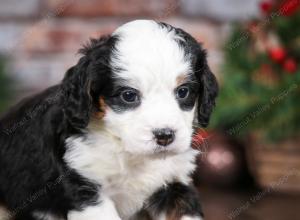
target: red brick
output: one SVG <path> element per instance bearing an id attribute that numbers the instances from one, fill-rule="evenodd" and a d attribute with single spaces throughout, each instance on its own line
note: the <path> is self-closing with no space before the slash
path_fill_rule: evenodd
<path id="1" fill-rule="evenodd" d="M 189 33 L 198 40 L 197 41 L 202 43 L 204 49 L 206 49 L 208 54 L 208 62 L 211 68 L 215 74 L 220 75 L 220 66 L 223 60 L 223 55 L 220 49 L 222 47 L 227 35 L 226 30 L 221 24 L 210 22 L 206 20 L 191 19 L 177 18 L 171 18 L 164 21 L 177 27 L 181 28 Z"/>
<path id="2" fill-rule="evenodd" d="M 58 83 L 63 77 L 67 69 L 74 65 L 78 60 L 80 56 L 74 56 L 74 54 L 57 54 L 49 55 L 45 56 L 36 57 L 22 56 L 18 57 L 14 60 L 14 64 L 11 68 L 10 71 L 17 80 L 22 83 L 18 84 L 18 90 L 35 90 L 35 91 L 44 89 L 50 86 Z"/>
<path id="3" fill-rule="evenodd" d="M 97 37 L 111 33 L 118 25 L 117 23 L 100 24 L 97 22 L 88 23 L 90 22 L 58 22 L 60 23 L 52 22 L 45 22 L 41 21 L 38 23 L 34 24 L 24 32 L 22 37 L 20 37 L 22 40 L 20 44 L 23 51 L 30 54 L 53 53 L 57 53 L 66 52 L 75 53 L 84 43 L 88 41 L 90 37 Z"/>
<path id="4" fill-rule="evenodd" d="M 76 42 L 80 41 L 80 35 L 77 31 L 77 33 L 70 30 L 54 29 L 32 29 L 32 32 L 29 30 L 28 34 L 23 38 L 23 48 L 26 52 L 33 53 L 42 53 L 44 52 L 49 53 L 53 53 L 65 51 L 69 49 L 70 44 L 75 41 Z"/>
<path id="5" fill-rule="evenodd" d="M 35 17 L 39 15 L 40 4 L 40 0 L 21 0 L 23 1 L 17 0 L 1 0 L 0 13 L 0 18 L 30 18 Z"/>
<path id="6" fill-rule="evenodd" d="M 45 0 L 45 8 L 44 10 L 53 12 L 59 16 L 80 16 L 87 17 L 110 16 L 158 16 L 171 15 L 175 13 L 179 5 L 178 0 L 150 0 L 152 1 L 146 0 L 87 0 L 83 1 L 77 0 Z"/>

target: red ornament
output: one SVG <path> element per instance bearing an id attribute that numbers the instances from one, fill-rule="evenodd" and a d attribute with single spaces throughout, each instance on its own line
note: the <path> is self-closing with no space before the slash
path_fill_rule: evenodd
<path id="1" fill-rule="evenodd" d="M 260 3 L 260 9 L 264 14 L 268 14 L 272 9 L 273 5 L 272 0 L 265 0 L 261 2 Z"/>
<path id="2" fill-rule="evenodd" d="M 272 60 L 276 62 L 281 62 L 285 59 L 286 55 L 286 52 L 284 48 L 278 47 L 276 48 L 272 48 L 269 50 L 269 54 Z"/>
<path id="3" fill-rule="evenodd" d="M 285 16 L 290 16 L 294 14 L 299 8 L 300 4 L 300 1 L 296 0 L 286 0 L 280 7 L 279 11 L 280 13 L 281 14 Z"/>
<path id="4" fill-rule="evenodd" d="M 209 133 L 203 129 L 198 129 L 198 130 L 194 136 L 193 137 L 193 145 L 198 146 L 196 145 L 201 145 L 205 143 L 209 137 Z"/>
<path id="5" fill-rule="evenodd" d="M 285 60 L 283 66 L 285 70 L 289 73 L 293 73 L 296 72 L 297 68 L 297 64 L 295 60 L 293 58 L 289 58 Z"/>

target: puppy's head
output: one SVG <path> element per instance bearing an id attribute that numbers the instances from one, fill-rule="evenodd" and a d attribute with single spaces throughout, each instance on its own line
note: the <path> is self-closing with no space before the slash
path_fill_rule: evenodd
<path id="1" fill-rule="evenodd" d="M 74 128 L 81 129 L 88 127 L 95 115 L 98 115 L 100 131 L 105 131 L 118 138 L 125 151 L 134 154 L 153 154 L 161 152 L 167 152 L 180 153 L 190 148 L 193 131 L 193 121 L 204 127 L 208 125 L 209 118 L 214 106 L 218 88 L 217 83 L 207 64 L 205 52 L 197 41 L 182 30 L 171 26 L 167 24 L 144 20 L 138 20 L 126 24 L 117 29 L 112 35 L 96 40 L 92 40 L 90 44 L 81 51 L 85 54 L 77 64 L 68 71 L 63 82 L 66 97 L 64 110 L 68 120 Z"/>

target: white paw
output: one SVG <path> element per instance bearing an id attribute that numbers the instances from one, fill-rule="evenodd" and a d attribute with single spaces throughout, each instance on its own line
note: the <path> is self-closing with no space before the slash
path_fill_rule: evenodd
<path id="1" fill-rule="evenodd" d="M 180 218 L 182 219 L 180 220 L 202 220 L 204 219 L 198 216 L 184 216 Z"/>
<path id="2" fill-rule="evenodd" d="M 102 198 L 102 202 L 97 205 L 88 207 L 81 211 L 72 211 L 68 213 L 68 220 L 100 220 L 98 219 L 105 220 L 121 220 L 121 219 L 118 214 L 113 203 L 110 199 L 106 198 Z"/>

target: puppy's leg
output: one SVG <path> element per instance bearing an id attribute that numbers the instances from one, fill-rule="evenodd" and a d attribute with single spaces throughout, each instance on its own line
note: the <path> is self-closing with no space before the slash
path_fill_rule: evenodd
<path id="1" fill-rule="evenodd" d="M 147 209 L 155 220 L 203 220 L 203 215 L 201 207 L 199 200 L 198 192 L 192 187 L 176 182 L 178 183 L 172 183 L 161 189 L 151 196 L 146 207 Z"/>
<path id="2" fill-rule="evenodd" d="M 108 197 L 101 197 L 101 201 L 97 204 L 86 207 L 79 211 L 70 211 L 68 214 L 68 220 L 117 220 L 121 220 L 121 219 L 118 214 L 114 204 Z"/>

